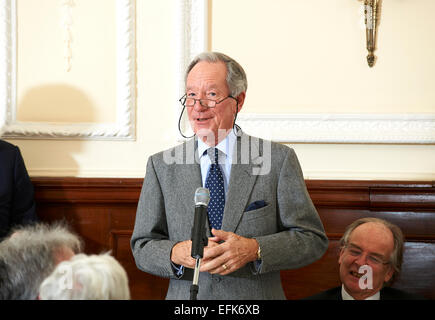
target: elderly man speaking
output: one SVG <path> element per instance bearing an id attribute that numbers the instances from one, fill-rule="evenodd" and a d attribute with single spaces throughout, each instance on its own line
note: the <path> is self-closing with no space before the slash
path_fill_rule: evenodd
<path id="1" fill-rule="evenodd" d="M 185 94 L 180 100 L 186 112 L 195 136 L 182 144 L 151 156 L 148 160 L 146 173 L 137 210 L 134 230 L 131 240 L 131 246 L 137 267 L 143 271 L 170 279 L 166 299 L 188 299 L 195 262 L 191 255 L 191 231 L 194 221 L 194 195 L 197 187 L 209 188 L 210 194 L 206 231 L 208 242 L 204 249 L 200 270 L 198 299 L 285 299 L 280 277 L 280 270 L 300 268 L 319 259 L 327 249 L 328 241 L 322 224 L 307 191 L 299 163 L 294 151 L 286 146 L 246 135 L 235 123 L 246 97 L 247 81 L 243 68 L 233 59 L 221 53 L 206 52 L 197 56 L 188 67 L 186 73 Z"/>

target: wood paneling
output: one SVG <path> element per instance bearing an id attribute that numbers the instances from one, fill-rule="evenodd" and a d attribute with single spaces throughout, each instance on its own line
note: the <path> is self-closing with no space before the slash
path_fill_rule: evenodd
<path id="1" fill-rule="evenodd" d="M 347 225 L 361 217 L 373 216 L 386 219 L 401 227 L 407 240 L 405 247 L 404 262 L 401 276 L 394 286 L 435 299 L 435 279 L 433 270 L 435 265 L 435 188 L 433 182 L 381 181 L 354 181 L 311 180 L 306 181 L 309 193 L 320 215 L 330 242 L 328 250 L 322 258 L 313 264 L 297 270 L 286 270 L 281 272 L 283 286 L 288 299 L 299 299 L 339 284 L 338 271 L 338 241 Z M 85 253 L 98 253 L 110 250 L 126 269 L 129 276 L 132 299 L 164 299 L 169 281 L 143 272 L 136 267 L 131 251 L 129 242 L 134 225 L 136 210 L 143 179 L 81 178 L 35 178 L 33 180 L 38 214 L 43 221 L 66 219 L 85 241 Z"/>
<path id="2" fill-rule="evenodd" d="M 133 299 L 163 299 L 165 298 L 169 280 L 154 276 L 150 274 L 142 272 L 137 268 L 131 253 L 130 245 L 130 241 L 132 230 L 112 230 L 111 234 L 112 254 L 117 260 L 121 262 L 129 276 L 131 295 Z"/>

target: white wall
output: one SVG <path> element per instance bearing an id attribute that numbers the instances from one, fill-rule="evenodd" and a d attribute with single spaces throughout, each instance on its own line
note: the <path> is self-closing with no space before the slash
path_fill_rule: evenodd
<path id="1" fill-rule="evenodd" d="M 229 54 L 243 65 L 248 75 L 249 87 L 243 113 L 270 114 L 295 114 L 300 113 L 323 114 L 351 113 L 360 114 L 435 114 L 435 20 L 430 16 L 435 10 L 435 2 L 431 0 L 398 1 L 386 0 L 383 4 L 376 54 L 378 60 L 373 68 L 367 67 L 364 30 L 360 28 L 359 0 L 310 0 L 300 1 L 278 0 L 215 0 L 209 2 L 209 48 Z M 137 80 L 136 141 L 115 141 L 20 139 L 8 140 L 20 146 L 31 176 L 128 177 L 144 177 L 147 156 L 176 144 L 176 116 L 174 90 L 176 80 L 176 7 L 173 0 L 150 1 L 136 0 L 136 76 Z M 56 27 L 56 17 L 60 18 L 58 0 L 18 1 L 18 54 L 17 105 L 21 106 L 29 88 L 69 83 L 80 89 L 86 99 L 69 100 L 60 107 L 56 91 L 42 91 L 25 103 L 28 107 L 17 111 L 23 121 L 112 121 L 114 112 L 113 86 L 116 75 L 111 67 L 115 58 L 109 48 L 114 46 L 114 36 L 97 37 L 102 30 L 114 31 L 113 19 L 115 0 L 76 0 L 73 10 L 73 55 L 71 72 L 64 71 L 63 43 L 54 41 L 62 34 L 62 26 Z M 289 143 L 296 151 L 307 179 L 380 179 L 435 180 L 435 145 L 413 144 L 344 144 Z M 88 41 L 101 42 L 99 54 L 86 50 Z M 44 114 L 34 107 L 45 99 L 53 102 L 44 106 Z M 34 21 L 49 15 L 48 27 Z M 85 67 L 90 59 L 94 59 L 95 68 Z M 41 39 L 50 39 L 45 46 L 41 46 Z M 87 100 L 92 111 L 84 108 Z"/>

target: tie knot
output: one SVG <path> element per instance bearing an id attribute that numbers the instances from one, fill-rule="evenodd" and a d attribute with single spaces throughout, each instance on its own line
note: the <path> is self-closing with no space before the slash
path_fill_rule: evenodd
<path id="1" fill-rule="evenodd" d="M 210 159 L 213 164 L 217 164 L 219 163 L 218 158 L 219 160 L 219 152 L 218 148 L 209 148 L 208 150 L 207 148 L 207 153 Z"/>

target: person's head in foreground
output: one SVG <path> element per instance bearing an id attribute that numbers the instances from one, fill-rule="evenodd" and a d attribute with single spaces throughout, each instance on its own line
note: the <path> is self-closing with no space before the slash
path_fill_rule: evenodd
<path id="1" fill-rule="evenodd" d="M 70 229 L 68 225 L 62 222 L 56 222 L 51 224 L 41 223 L 19 227 L 13 231 L 5 240 L 0 243 L 0 267 L 2 270 L 0 273 L 0 300 L 32 300 L 37 298 L 40 284 L 54 269 L 56 265 L 62 261 L 70 259 L 75 254 L 81 252 L 82 248 L 82 240 Z"/>
<path id="2" fill-rule="evenodd" d="M 79 254 L 74 256 L 71 260 L 60 263 L 56 268 L 51 275 L 46 278 L 41 285 L 39 295 L 40 300 L 126 300 L 130 299 L 130 294 L 127 273 L 117 260 L 108 254 L 92 255 Z"/>

